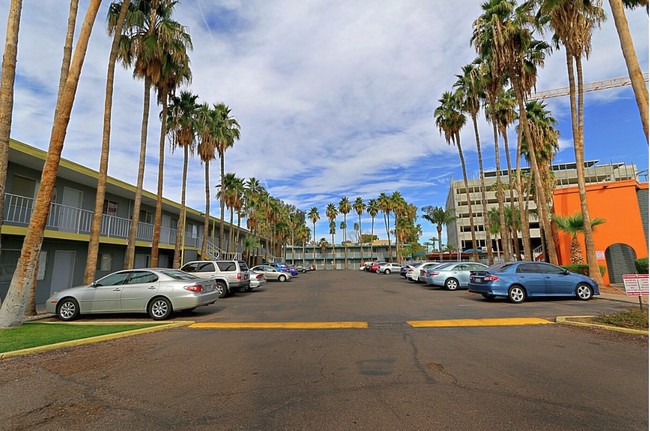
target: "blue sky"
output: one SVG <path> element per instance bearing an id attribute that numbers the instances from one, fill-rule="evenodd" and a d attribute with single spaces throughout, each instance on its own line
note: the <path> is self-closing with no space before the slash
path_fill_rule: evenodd
<path id="1" fill-rule="evenodd" d="M 407 201 L 421 207 L 427 205 L 444 206 L 450 181 L 463 178 L 456 150 L 445 142 L 434 125 L 433 112 L 443 92 L 451 89 L 461 67 L 474 59 L 476 53 L 469 43 L 472 23 L 480 14 L 480 1 L 376 0 L 180 0 L 174 17 L 188 27 L 195 48 L 190 56 L 194 82 L 186 88 L 198 95 L 202 102 L 227 104 L 241 124 L 241 140 L 226 153 L 226 170 L 244 178 L 256 177 L 274 196 L 307 211 L 316 205 L 321 214 L 316 236 L 329 238 L 325 207 L 345 197 L 369 199 L 399 191 Z M 61 0 L 23 0 L 12 137 L 45 150 L 49 141 L 68 9 Z M 630 87 L 588 93 L 585 97 L 585 159 L 630 162 L 648 170 L 648 148 Z M 105 77 L 110 42 L 106 30 L 106 12 L 110 2 L 104 1 L 94 28 L 63 152 L 65 158 L 97 170 L 101 141 Z M 143 83 L 132 78 L 132 72 L 119 67 L 116 76 L 109 175 L 125 181 L 136 182 Z M 604 2 L 608 19 L 594 34 L 591 57 L 584 63 L 585 82 L 621 77 L 627 74 L 608 4 Z M 546 100 L 559 124 L 561 147 L 555 162 L 574 162 L 568 98 Z M 642 9 L 626 13 L 643 72 L 648 72 L 648 14 Z M 539 73 L 538 90 L 567 86 L 564 50 L 552 53 Z M 159 108 L 152 105 L 144 188 L 155 191 L 159 124 L 157 118 Z M 164 196 L 180 201 L 181 152 L 166 156 Z M 199 210 L 204 209 L 203 175 L 198 158 L 192 161 L 188 183 L 188 205 Z M 470 125 L 461 133 L 469 177 L 478 177 L 474 137 Z M 486 170 L 495 167 L 491 128 L 483 119 L 479 125 Z M 435 227 L 421 218 L 423 241 L 436 235 Z M 7 17 L 9 1 L 0 3 L 0 17 Z M 362 232 L 370 232 L 370 216 L 364 216 Z M 385 239 L 379 218 L 375 224 L 375 234 Z M 218 162 L 211 173 L 214 185 L 218 180 Z M 80 0 L 80 20 L 88 1 Z M 0 20 L 0 33 L 5 34 L 6 18 Z M 216 200 L 212 205 L 213 216 L 220 214 Z M 344 235 L 339 230 L 335 241 L 340 242 Z"/>

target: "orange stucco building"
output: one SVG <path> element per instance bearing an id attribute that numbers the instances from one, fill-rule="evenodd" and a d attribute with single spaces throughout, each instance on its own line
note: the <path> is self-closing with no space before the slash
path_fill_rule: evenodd
<path id="1" fill-rule="evenodd" d="M 606 285 L 613 283 L 623 283 L 622 274 L 637 273 L 633 260 L 648 256 L 648 183 L 640 183 L 636 180 L 624 180 L 586 185 L 588 210 L 591 218 L 604 218 L 606 222 L 594 228 L 593 239 L 599 265 L 606 266 L 606 271 L 603 278 Z M 561 216 L 572 215 L 580 212 L 580 201 L 577 187 L 556 188 L 553 195 L 554 213 Z M 557 247 L 559 261 L 561 265 L 570 263 L 570 248 L 571 236 L 559 230 L 557 234 L 558 242 Z M 579 240 L 584 253 L 584 237 L 579 235 Z"/>

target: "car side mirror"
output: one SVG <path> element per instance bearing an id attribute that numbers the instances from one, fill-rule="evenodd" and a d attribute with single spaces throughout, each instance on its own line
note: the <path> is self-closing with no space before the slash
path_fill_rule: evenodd
<path id="1" fill-rule="evenodd" d="M 97 281 L 93 281 L 90 285 L 89 287 L 96 287 L 98 286 Z"/>
<path id="2" fill-rule="evenodd" d="M 569 275 L 570 273 L 570 271 L 566 269 L 565 269 L 563 274 L 565 275 Z"/>

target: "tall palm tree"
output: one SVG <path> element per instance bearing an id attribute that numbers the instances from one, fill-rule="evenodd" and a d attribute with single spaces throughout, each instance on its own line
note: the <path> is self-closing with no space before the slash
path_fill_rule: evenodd
<path id="1" fill-rule="evenodd" d="M 240 126 L 236 118 L 232 117 L 230 108 L 223 103 L 219 103 L 214 108 L 216 112 L 216 120 L 218 123 L 217 133 L 215 137 L 216 146 L 220 161 L 220 165 L 221 189 L 224 190 L 225 160 L 225 152 L 234 145 L 234 142 L 240 138 Z M 224 218 L 225 208 L 223 200 L 220 200 L 221 212 L 221 218 L 219 242 L 219 246 L 222 247 L 224 239 Z"/>
<path id="2" fill-rule="evenodd" d="M 374 229 L 374 223 L 376 215 L 380 212 L 378 201 L 377 199 L 369 199 L 366 209 L 371 218 L 371 225 L 370 248 L 370 259 L 373 260 L 373 251 Z"/>
<path id="3" fill-rule="evenodd" d="M 439 257 L 442 262 L 442 226 L 449 223 L 456 218 L 443 208 L 439 207 L 426 206 L 420 209 L 423 211 L 423 218 L 436 225 L 436 229 L 438 234 L 438 247 Z"/>
<path id="4" fill-rule="evenodd" d="M 341 227 L 343 231 L 344 235 L 344 249 L 345 269 L 348 269 L 348 265 L 347 242 L 347 215 L 352 209 L 352 205 L 347 197 L 343 197 L 340 201 L 338 207 L 339 212 L 343 215 L 344 219 Z"/>
<path id="5" fill-rule="evenodd" d="M 626 7 L 632 8 L 640 6 L 648 7 L 648 0 L 609 0 L 610 7 L 612 12 L 620 43 L 637 103 L 647 143 L 649 138 L 649 128 L 648 124 L 649 110 L 649 105 L 648 92 L 630 32 L 626 16 L 623 7 L 624 2 Z"/>
<path id="6" fill-rule="evenodd" d="M 188 91 L 182 91 L 179 96 L 172 96 L 169 109 L 168 126 L 168 133 L 171 137 L 172 149 L 179 147 L 183 149 L 183 168 L 181 184 L 181 206 L 179 219 L 177 225 L 173 268 L 179 268 L 182 262 L 184 244 L 186 208 L 185 202 L 186 194 L 187 171 L 189 158 L 194 152 L 196 140 L 197 124 L 197 112 L 200 105 L 197 103 L 198 96 Z"/>
<path id="7" fill-rule="evenodd" d="M 298 230 L 297 235 L 297 239 L 301 242 L 302 246 L 302 261 L 303 269 L 306 265 L 306 261 L 305 259 L 306 253 L 306 243 L 310 240 L 311 234 L 309 227 L 304 223 Z"/>
<path id="8" fill-rule="evenodd" d="M 395 241 L 396 255 L 399 261 L 400 251 L 400 245 L 405 241 L 409 218 L 409 212 L 410 208 L 398 190 L 396 191 L 390 196 L 391 206 L 394 216 L 394 229 Z"/>
<path id="9" fill-rule="evenodd" d="M 361 197 L 357 197 L 352 205 L 353 209 L 357 213 L 358 217 L 359 234 L 358 234 L 360 250 L 360 260 L 363 264 L 363 242 L 361 238 L 362 236 L 362 216 L 366 208 L 366 205 Z"/>
<path id="10" fill-rule="evenodd" d="M 0 308 L 0 327 L 16 326 L 22 323 L 28 295 L 35 275 L 46 224 L 66 133 L 81 71 L 85 57 L 92 28 L 102 0 L 90 0 L 80 32 L 64 88 L 58 97 L 47 156 L 42 171 L 40 184 L 29 225 L 23 243 L 20 256 L 5 299 Z M 20 8 L 15 8 L 11 10 L 9 22 L 17 25 L 15 14 L 20 14 Z M 12 7 L 19 6 L 13 2 Z"/>
<path id="11" fill-rule="evenodd" d="M 478 156 L 483 221 L 485 236 L 485 242 L 487 249 L 489 265 L 493 263 L 493 253 L 491 245 L 491 232 L 487 227 L 489 222 L 487 212 L 487 203 L 485 183 L 485 175 L 483 165 L 483 161 L 477 120 L 481 105 L 481 99 L 485 98 L 485 91 L 480 71 L 480 63 L 477 58 L 474 62 L 462 67 L 462 74 L 457 75 L 457 80 L 454 86 L 461 101 L 461 108 L 463 112 L 467 112 L 472 120 Z"/>
<path id="12" fill-rule="evenodd" d="M 164 52 L 169 48 L 167 41 L 176 39 L 181 32 L 186 33 L 184 27 L 171 19 L 176 0 L 156 0 L 154 1 L 140 1 L 134 2 L 127 15 L 123 31 L 123 36 L 120 40 L 119 58 L 126 68 L 133 66 L 135 77 L 144 79 L 144 96 L 137 181 L 132 216 L 124 262 L 124 267 L 128 269 L 133 267 L 135 255 L 135 246 L 139 221 L 145 166 L 151 91 L 151 87 L 156 86 L 161 76 L 162 66 L 165 59 Z"/>
<path id="13" fill-rule="evenodd" d="M 510 211 L 514 213 L 515 200 L 514 193 L 514 180 L 511 160 L 510 155 L 509 142 L 507 130 L 510 125 L 513 124 L 518 117 L 516 110 L 516 102 L 513 91 L 504 89 L 499 94 L 495 102 L 495 108 L 491 111 L 494 116 L 494 120 L 497 125 L 497 129 L 503 139 L 505 156 L 507 165 L 509 199 Z M 508 236 L 508 245 L 512 239 L 512 248 L 509 247 L 510 254 L 514 253 L 517 260 L 521 260 L 521 254 L 519 242 Z M 512 228 L 511 224 L 506 223 L 506 232 L 509 232 Z M 504 207 L 504 213 L 506 220 L 508 209 Z"/>
<path id="14" fill-rule="evenodd" d="M 542 200 L 544 196 L 548 197 L 553 195 L 556 182 L 551 170 L 552 161 L 559 150 L 559 132 L 554 126 L 558 123 L 550 111 L 546 109 L 546 105 L 542 102 L 534 100 L 527 103 L 526 108 L 526 114 L 532 142 L 528 142 L 527 138 L 522 136 L 522 144 L 521 153 L 528 162 L 534 175 L 539 175 L 540 179 L 539 183 L 535 181 L 534 192 L 537 206 L 541 213 L 541 208 L 548 210 L 552 202 L 548 200 Z M 538 165 L 536 170 L 532 168 L 533 158 Z"/>
<path id="15" fill-rule="evenodd" d="M 104 118 L 98 177 L 95 204 L 91 225 L 83 283 L 88 284 L 94 279 L 96 272 L 99 243 L 106 183 L 108 171 L 108 163 L 110 143 L 110 128 L 112 111 L 113 84 L 120 38 L 122 29 L 130 4 L 129 0 L 124 0 L 120 3 L 112 3 L 109 8 L 108 19 L 109 34 L 113 39 L 109 56 L 107 76 L 105 91 Z"/>
<path id="16" fill-rule="evenodd" d="M 385 229 L 387 234 L 388 246 L 389 261 L 392 262 L 392 254 L 390 232 L 390 215 L 392 211 L 393 207 L 392 201 L 388 195 L 382 192 L 377 199 L 377 202 L 379 209 L 383 214 Z"/>
<path id="17" fill-rule="evenodd" d="M 456 145 L 461 163 L 469 215 L 470 228 L 472 244 L 472 257 L 474 261 L 478 261 L 478 254 L 472 205 L 465 162 L 460 139 L 460 132 L 466 121 L 465 117 L 460 110 L 461 101 L 458 96 L 450 92 L 445 92 L 439 101 L 440 105 L 435 109 L 434 114 L 436 125 L 442 135 L 443 133 L 447 143 Z"/>
<path id="18" fill-rule="evenodd" d="M 332 244 L 333 269 L 336 269 L 335 256 L 335 241 L 334 236 L 336 232 L 336 225 L 335 221 L 338 214 L 338 209 L 333 203 L 329 203 L 326 208 L 326 216 L 329 221 L 329 233 L 331 234 Z"/>
<path id="19" fill-rule="evenodd" d="M 314 242 L 313 255 L 313 264 L 316 265 L 316 249 L 315 245 L 316 245 L 315 241 L 316 235 L 316 223 L 320 218 L 320 216 L 317 207 L 312 207 L 308 213 L 307 216 L 309 218 L 313 225 L 313 238 Z"/>
<path id="20" fill-rule="evenodd" d="M 532 142 L 525 109 L 525 100 L 535 86 L 537 75 L 537 67 L 543 65 L 546 53 L 550 48 L 545 42 L 534 39 L 532 30 L 528 26 L 532 20 L 530 12 L 531 3 L 525 3 L 518 9 L 514 0 L 490 0 L 482 4 L 483 14 L 474 21 L 473 29 L 472 42 L 483 62 L 491 68 L 493 76 L 507 76 L 510 80 L 519 108 L 521 126 L 528 142 Z M 554 264 L 558 263 L 554 240 L 550 225 L 550 218 L 547 207 L 543 204 L 540 209 L 540 221 L 544 230 L 548 250 L 549 260 Z M 534 174 L 539 165 L 532 150 L 531 155 Z M 543 193 L 540 175 L 534 175 L 537 188 Z M 548 202 L 547 196 L 541 196 L 543 202 Z"/>
<path id="21" fill-rule="evenodd" d="M 214 139 L 213 128 L 214 123 L 213 118 L 212 111 L 209 105 L 204 103 L 197 108 L 197 153 L 204 167 L 204 171 L 205 207 L 203 233 L 203 237 L 200 254 L 205 258 L 207 251 L 207 246 L 209 234 L 210 204 L 211 199 L 210 176 L 210 162 L 216 159 L 216 148 Z"/>
<path id="22" fill-rule="evenodd" d="M 489 223 L 488 228 L 495 236 L 495 242 L 497 249 L 497 256 L 500 256 L 500 252 L 499 239 L 503 239 L 496 236 L 501 234 L 501 226 L 500 218 L 499 209 L 495 207 L 491 207 L 488 214 L 489 219 Z"/>
<path id="23" fill-rule="evenodd" d="M 173 48 L 166 52 L 163 58 L 160 77 L 155 86 L 157 93 L 157 101 L 162 107 L 160 115 L 161 125 L 160 125 L 156 204 L 151 252 L 151 266 L 158 267 L 159 249 L 162 219 L 162 205 L 164 178 L 165 146 L 167 132 L 167 123 L 169 96 L 174 95 L 177 88 L 181 85 L 191 81 L 191 73 L 187 50 L 192 49 L 188 34 L 180 31 L 177 38 L 172 45 Z M 210 213 L 206 208 L 206 214 Z"/>
<path id="24" fill-rule="evenodd" d="M 570 254 L 572 264 L 580 264 L 584 263 L 583 259 L 582 250 L 577 238 L 577 234 L 582 233 L 584 236 L 584 222 L 581 213 L 576 213 L 576 214 L 564 216 L 553 215 L 553 219 L 557 225 L 559 229 L 572 236 L 571 237 Z M 605 223 L 605 219 L 601 218 L 593 218 L 591 222 L 592 231 L 595 226 Z"/>
<path id="25" fill-rule="evenodd" d="M 582 57 L 588 58 L 591 50 L 591 39 L 593 30 L 605 19 L 605 13 L 599 2 L 587 1 L 567 1 L 559 2 L 547 0 L 539 0 L 540 9 L 537 16 L 540 21 L 547 23 L 554 33 L 554 40 L 559 47 L 560 43 L 565 49 L 567 70 L 569 83 L 570 100 L 576 169 L 582 217 L 584 224 L 584 233 L 587 259 L 590 275 L 600 286 L 604 284 L 597 261 L 591 228 L 591 223 L 587 203 L 586 184 L 584 170 L 584 86 L 582 64 Z M 648 101 L 646 92 L 644 102 L 647 110 Z M 647 126 L 645 131 L 647 139 Z"/>

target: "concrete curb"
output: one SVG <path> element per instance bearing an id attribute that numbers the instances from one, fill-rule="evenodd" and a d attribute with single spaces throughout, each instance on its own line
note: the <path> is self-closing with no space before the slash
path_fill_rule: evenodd
<path id="1" fill-rule="evenodd" d="M 196 323 L 193 321 L 176 321 L 157 324 L 153 326 L 145 328 L 131 330 L 98 336 L 68 341 L 47 345 L 30 348 L 7 352 L 0 353 L 0 359 L 39 353 L 62 348 L 71 347 L 122 338 L 169 329 L 186 326 Z M 94 323 L 82 322 L 66 323 L 74 325 L 105 325 L 132 324 L 136 322 L 114 322 L 100 322 Z M 63 322 L 39 322 L 50 324 L 60 324 Z M 136 323 L 142 324 L 141 321 Z"/>
<path id="2" fill-rule="evenodd" d="M 649 330 L 639 330 L 628 328 L 619 327 L 601 324 L 589 323 L 572 321 L 568 319 L 575 318 L 592 318 L 596 316 L 558 316 L 555 323 L 568 325 L 572 326 L 589 327 L 593 327 L 606 330 L 625 333 L 631 334 L 644 335 L 649 336 Z"/>

